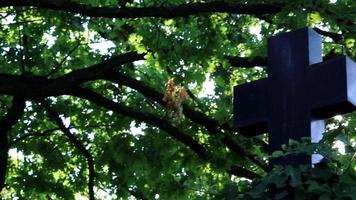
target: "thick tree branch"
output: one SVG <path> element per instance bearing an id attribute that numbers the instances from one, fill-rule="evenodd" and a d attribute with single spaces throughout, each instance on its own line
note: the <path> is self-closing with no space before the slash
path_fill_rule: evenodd
<path id="1" fill-rule="evenodd" d="M 133 190 L 128 190 L 128 191 L 131 195 L 135 197 L 135 199 L 142 200 L 149 200 L 145 197 L 144 197 L 143 193 Z"/>
<path id="2" fill-rule="evenodd" d="M 115 112 L 135 119 L 157 127 L 165 131 L 172 137 L 187 146 L 195 152 L 198 156 L 204 160 L 208 160 L 208 153 L 206 149 L 200 144 L 188 135 L 183 132 L 177 128 L 171 125 L 169 121 L 160 118 L 150 113 L 143 112 L 126 106 L 119 103 L 116 103 L 111 100 L 104 97 L 99 94 L 88 89 L 81 88 L 77 88 L 77 89 L 70 91 L 70 94 L 89 101 L 94 103 L 99 106 L 111 110 Z"/>
<path id="3" fill-rule="evenodd" d="M 260 175 L 250 171 L 244 168 L 234 165 L 228 170 L 228 173 L 232 174 L 239 177 L 247 177 L 247 176 L 251 178 L 249 179 L 261 178 L 261 176 Z"/>
<path id="4" fill-rule="evenodd" d="M 102 78 L 112 73 L 112 69 L 125 62 L 132 61 L 138 59 L 142 59 L 142 55 L 134 53 L 128 53 L 108 60 L 90 67 L 74 71 L 59 78 L 50 80 L 40 77 L 26 77 L 11 75 L 3 76 L 5 81 L 11 80 L 15 83 L 21 84 L 20 86 L 13 89 L 19 94 L 26 94 L 36 97 L 44 97 L 52 95 L 55 96 L 63 94 L 66 94 L 69 89 L 86 81 L 96 80 L 97 79 Z M 184 114 L 190 117 L 192 121 L 204 126 L 212 133 L 218 133 L 219 125 L 217 121 L 210 118 L 204 114 L 194 110 L 185 105 L 183 105 Z M 155 92 L 154 90 L 145 90 L 152 94 L 145 94 L 159 103 L 164 104 L 162 100 L 163 94 Z M 230 146 L 229 148 L 242 155 L 247 154 L 246 152 L 242 151 L 242 148 L 234 146 Z M 224 143 L 231 145 L 232 143 L 227 142 L 229 137 L 225 135 L 224 138 Z M 134 79 L 131 80 L 127 79 L 124 81 L 130 82 L 139 86 L 141 85 L 136 83 Z M 254 156 L 247 156 L 251 159 Z M 194 144 L 189 146 L 193 148 Z M 144 115 L 136 115 L 141 117 Z M 236 149 L 240 149 L 239 153 Z M 0 75 L 0 82 L 2 80 Z M 131 85 L 130 87 L 135 88 Z M 140 89 L 136 88 L 140 91 Z"/>
<path id="5" fill-rule="evenodd" d="M 116 18 L 131 18 L 154 17 L 170 18 L 179 17 L 185 17 L 193 14 L 204 13 L 220 12 L 240 14 L 253 14 L 257 15 L 268 14 L 274 14 L 281 11 L 281 6 L 276 4 L 247 4 L 229 3 L 220 1 L 205 3 L 192 3 L 168 7 L 145 7 L 141 8 L 129 7 L 96 7 L 88 5 L 76 3 L 75 1 L 65 0 L 36 0 L 38 1 L 30 0 L 2 0 L 0 3 L 0 7 L 15 6 L 28 6 L 46 9 L 69 12 L 86 16 L 93 17 Z"/>
<path id="6" fill-rule="evenodd" d="M 105 74 L 112 69 L 124 64 L 143 59 L 144 55 L 133 52 L 116 56 L 97 64 L 71 72 L 60 77 L 55 79 L 48 79 L 44 77 L 36 76 L 33 75 L 29 76 L 20 75 L 0 74 L 0 94 L 16 95 L 20 95 L 29 98 L 44 98 L 50 96 L 58 96 L 66 93 L 67 90 L 71 88 L 87 81 L 93 81 L 101 78 Z"/>
<path id="7" fill-rule="evenodd" d="M 233 138 L 226 133 L 222 132 L 221 129 L 224 128 L 218 124 L 220 123 L 216 120 L 211 118 L 205 114 L 201 112 L 195 110 L 190 107 L 186 104 L 183 104 L 183 112 L 185 116 L 194 122 L 205 127 L 210 133 L 215 134 L 219 134 L 223 136 L 222 140 L 224 144 L 225 144 L 232 150 L 236 153 L 240 155 L 244 156 L 252 161 L 265 170 L 268 170 L 267 166 L 263 164 L 252 156 L 235 142 L 233 142 Z M 119 72 L 113 72 L 106 75 L 106 80 L 112 81 L 121 85 L 124 85 L 136 90 L 142 94 L 147 98 L 152 100 L 162 105 L 162 106 L 166 106 L 166 103 L 162 100 L 164 95 L 163 94 L 148 86 L 143 83 L 125 75 Z"/>
<path id="8" fill-rule="evenodd" d="M 166 104 L 163 100 L 164 95 L 161 93 L 137 80 L 125 75 L 122 73 L 113 71 L 112 73 L 107 73 L 105 77 L 105 79 L 115 83 L 129 87 L 136 90 L 142 94 L 147 98 L 151 99 L 156 102 L 164 106 L 166 106 Z M 186 116 L 194 122 L 198 124 L 202 125 L 212 132 L 216 132 L 214 131 L 219 128 L 219 123 L 216 119 L 212 119 L 203 113 L 195 110 L 191 108 L 186 104 L 183 104 L 183 112 L 185 116 Z"/>
<path id="9" fill-rule="evenodd" d="M 59 116 L 59 115 L 50 105 L 47 101 L 43 100 L 42 99 L 41 103 L 45 108 L 48 113 L 49 117 L 53 119 L 55 121 L 59 128 L 65 135 L 80 153 L 86 158 L 88 166 L 89 172 L 88 184 L 89 194 L 89 198 L 90 200 L 94 200 L 94 176 L 95 174 L 93 157 L 90 152 L 86 149 L 85 145 L 74 135 L 70 132 L 70 131 L 63 123 L 63 122 Z"/>
<path id="10" fill-rule="evenodd" d="M 179 141 L 190 148 L 194 152 L 203 160 L 208 161 L 211 156 L 204 146 L 200 144 L 188 135 L 183 132 L 179 129 L 171 125 L 169 121 L 160 118 L 152 114 L 133 109 L 121 104 L 112 101 L 88 89 L 81 88 L 77 88 L 77 89 L 70 91 L 71 95 L 76 96 L 80 98 L 85 99 L 101 107 L 111 110 L 115 112 L 135 119 L 157 127 L 166 132 L 173 138 Z M 234 168 L 229 169 L 228 172 L 238 176 L 253 179 L 260 176 L 253 172 L 238 166 L 234 166 Z"/>
<path id="11" fill-rule="evenodd" d="M 231 65 L 233 67 L 244 68 L 263 67 L 263 68 L 267 67 L 268 63 L 267 58 L 265 57 L 258 57 L 250 58 L 246 57 L 230 56 L 225 56 L 225 59 L 227 59 Z M 336 54 L 335 52 L 331 51 L 323 57 L 323 60 L 327 60 L 336 56 L 342 56 L 342 54 Z M 331 32 L 330 34 L 332 34 Z M 331 54 L 333 55 L 330 55 Z"/>
<path id="12" fill-rule="evenodd" d="M 342 34 L 340 34 L 332 32 L 322 30 L 318 28 L 314 27 L 313 29 L 319 34 L 323 36 L 331 38 L 334 42 L 338 43 L 342 42 L 342 41 L 344 38 Z M 274 24 L 273 21 L 272 16 L 270 15 L 255 15 L 258 19 L 263 20 L 266 22 L 268 22 L 270 24 Z"/>
<path id="13" fill-rule="evenodd" d="M 58 78 L 53 80 L 53 84 L 55 85 L 59 84 L 63 87 L 66 87 L 75 86 L 87 81 L 92 81 L 102 77 L 104 75 L 113 69 L 118 67 L 124 64 L 133 62 L 135 61 L 144 59 L 144 54 L 139 54 L 135 52 L 129 52 L 131 53 L 127 53 L 116 56 L 113 57 L 100 63 L 93 65 L 93 66 L 81 69 L 71 72 Z"/>
<path id="14" fill-rule="evenodd" d="M 341 34 L 336 33 L 332 32 L 325 31 L 318 28 L 313 28 L 315 31 L 321 35 L 331 38 L 333 40 L 335 41 L 333 42 L 337 42 L 337 43 L 343 40 L 343 35 Z"/>
<path id="15" fill-rule="evenodd" d="M 106 77 L 112 73 L 112 69 L 118 66 L 118 65 L 138 59 L 142 59 L 143 56 L 135 53 L 130 53 L 118 56 L 87 68 L 84 68 L 67 74 L 57 79 L 47 79 L 40 77 L 27 77 L 11 75 L 4 75 L 2 80 L 0 75 L 0 82 L 4 80 L 7 84 L 2 85 L 0 84 L 0 90 L 6 91 L 12 89 L 12 93 L 27 95 L 34 98 L 38 97 L 55 96 L 66 94 L 69 89 L 86 81 L 90 81 Z M 209 132 L 217 134 L 222 126 L 215 120 L 210 118 L 202 113 L 194 110 L 185 105 L 183 105 L 184 114 L 190 117 L 191 120 L 207 128 Z M 131 79 L 131 80 L 127 77 L 121 84 L 130 83 L 129 87 L 134 88 L 141 92 L 146 91 L 145 95 L 154 100 L 164 105 L 163 99 L 163 94 L 157 92 L 152 89 L 139 89 L 143 86 L 138 82 L 134 82 L 137 80 Z M 242 150 L 238 152 L 235 150 L 243 148 L 229 147 L 237 153 L 244 155 Z M 9 84 L 11 80 L 14 84 L 18 84 L 16 88 L 7 89 L 13 84 Z M 224 136 L 226 141 L 230 137 Z M 232 143 L 223 142 L 230 145 Z M 254 156 L 248 156 L 251 158 Z"/>
<path id="16" fill-rule="evenodd" d="M 250 59 L 252 58 L 245 57 L 227 56 L 224 57 L 230 62 L 231 66 L 237 67 L 252 68 L 258 66 L 263 67 L 267 66 L 267 58 L 261 57 L 257 57 Z"/>
<path id="17" fill-rule="evenodd" d="M 234 140 L 234 138 L 227 134 L 223 132 L 221 132 L 222 138 L 223 143 L 230 149 L 234 152 L 239 155 L 242 155 L 251 161 L 262 169 L 267 172 L 271 170 L 270 169 L 267 165 L 255 158 L 256 157 L 247 151 L 240 145 Z"/>
<path id="18" fill-rule="evenodd" d="M 7 171 L 8 151 L 9 147 L 8 140 L 8 132 L 17 122 L 22 116 L 24 112 L 25 105 L 25 101 L 23 98 L 15 97 L 14 97 L 12 102 L 12 106 L 4 117 L 0 119 L 0 192 L 5 186 L 5 180 Z"/>

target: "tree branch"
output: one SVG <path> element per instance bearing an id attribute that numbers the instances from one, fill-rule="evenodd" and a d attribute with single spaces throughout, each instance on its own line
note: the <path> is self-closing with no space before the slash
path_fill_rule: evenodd
<path id="1" fill-rule="evenodd" d="M 59 115 L 50 105 L 46 100 L 42 100 L 41 103 L 45 108 L 48 113 L 49 117 L 53 119 L 55 121 L 59 128 L 65 135 L 80 153 L 86 158 L 88 166 L 89 172 L 88 184 L 89 194 L 89 198 L 90 200 L 94 200 L 94 174 L 95 176 L 94 163 L 93 158 L 91 154 L 86 148 L 82 142 L 74 135 L 72 134 L 68 128 L 66 128 L 59 116 Z"/>
<path id="2" fill-rule="evenodd" d="M 67 94 L 68 90 L 84 82 L 99 79 L 105 77 L 111 77 L 108 75 L 112 74 L 112 69 L 121 64 L 138 59 L 142 59 L 143 55 L 132 53 L 121 55 L 92 66 L 74 71 L 56 79 L 48 79 L 41 77 L 26 77 L 11 75 L 4 76 L 4 82 L 8 84 L 0 85 L 0 89 L 7 89 L 13 84 L 9 84 L 9 79 L 18 86 L 12 89 L 14 94 L 24 94 L 35 97 L 57 96 L 63 94 Z M 203 113 L 194 110 L 184 104 L 183 107 L 184 114 L 190 118 L 194 122 L 204 126 L 210 133 L 219 134 L 219 128 L 222 128 L 216 120 L 210 118 Z M 144 93 L 148 97 L 164 105 L 166 104 L 162 101 L 163 95 L 150 88 L 142 89 L 143 85 L 135 80 L 127 78 L 120 84 L 130 83 L 129 87 L 135 88 L 139 91 Z M 236 150 L 241 148 L 230 146 L 229 148 Z M 225 135 L 224 138 L 232 138 Z M 242 151 L 238 152 L 234 151 L 237 153 L 241 154 Z M 2 80 L 0 75 L 0 84 Z M 230 145 L 233 143 L 225 143 Z M 254 158 L 251 154 L 250 158 Z M 1 88 L 2 86 L 6 88 Z"/>
<path id="3" fill-rule="evenodd" d="M 46 9 L 69 12 L 86 16 L 92 17 L 115 18 L 131 18 L 154 17 L 170 18 L 179 17 L 184 17 L 195 14 L 203 13 L 221 12 L 239 14 L 252 14 L 256 15 L 269 14 L 274 14 L 281 11 L 281 6 L 277 4 L 249 4 L 229 3 L 220 1 L 205 3 L 195 3 L 183 4 L 178 6 L 162 7 L 145 7 L 141 8 L 129 7 L 96 7 L 77 3 L 73 1 L 65 0 L 40 0 L 36 1 L 30 0 L 2 0 L 0 3 L 0 7 L 15 6 L 29 6 Z"/>
<path id="4" fill-rule="evenodd" d="M 234 165 L 232 165 L 230 169 L 229 168 L 228 173 L 232 174 L 239 177 L 250 177 L 250 179 L 261 178 L 261 176 L 260 175 L 250 171 L 244 168 Z"/>
<path id="5" fill-rule="evenodd" d="M 268 63 L 267 62 L 267 58 L 265 57 L 259 57 L 250 58 L 246 57 L 230 56 L 225 56 L 225 59 L 227 59 L 232 67 L 236 67 L 240 68 L 241 67 L 245 68 L 262 67 L 264 68 L 267 67 Z M 342 56 L 342 54 L 334 54 L 336 53 L 331 51 L 323 57 L 323 59 L 324 61 L 334 57 L 337 56 Z M 329 53 L 333 54 L 331 57 L 329 54 Z M 332 34 L 334 33 L 329 33 Z"/>
<path id="6" fill-rule="evenodd" d="M 46 79 L 42 77 L 25 77 L 13 75 L 4 76 L 6 83 L 9 79 L 18 84 L 21 86 L 14 89 L 19 93 L 33 95 L 44 97 L 52 95 L 56 96 L 57 95 L 66 94 L 69 89 L 84 82 L 102 78 L 111 73 L 113 68 L 125 62 L 132 61 L 136 59 L 142 59 L 143 56 L 135 53 L 130 53 L 118 56 L 87 68 L 80 69 L 53 80 Z M 190 117 L 192 121 L 204 126 L 212 133 L 218 134 L 219 123 L 200 112 L 194 110 L 185 105 L 183 105 L 184 114 Z M 151 94 L 144 94 L 164 105 L 163 99 L 163 94 L 155 92 L 152 88 Z M 189 146 L 203 157 L 205 156 L 202 150 L 198 148 L 194 149 L 194 143 Z M 240 153 L 244 151 L 235 151 L 240 148 L 230 146 L 229 148 L 233 149 L 236 153 Z M 136 80 L 126 78 L 124 82 L 130 82 L 134 84 Z M 167 130 L 167 127 L 157 125 L 159 126 L 162 130 Z M 144 116 L 137 112 L 135 116 L 140 117 Z M 155 127 L 158 123 L 150 121 Z M 130 111 L 125 113 L 131 113 L 130 117 L 134 114 Z M 183 142 L 184 137 L 178 139 Z M 231 143 L 223 142 L 229 145 L 233 144 Z M 225 134 L 224 139 L 228 138 Z M 149 115 L 146 119 L 150 119 Z M 0 77 L 0 83 L 1 81 L 1 75 Z M 140 87 L 140 84 L 136 85 Z M 167 124 L 166 122 L 161 124 Z M 248 156 L 251 158 L 254 156 Z"/>
<path id="7" fill-rule="evenodd" d="M 144 194 L 140 192 L 133 190 L 128 189 L 128 191 L 131 195 L 135 197 L 135 199 L 142 200 L 148 200 L 145 196 L 144 198 Z"/>
<path id="8" fill-rule="evenodd" d="M 69 90 L 69 94 L 80 98 L 85 99 L 99 106 L 110 110 L 119 114 L 127 116 L 146 123 L 159 128 L 164 131 L 168 133 L 172 138 L 176 139 L 182 143 L 187 146 L 194 152 L 203 160 L 208 161 L 211 157 L 208 151 L 200 144 L 188 135 L 183 132 L 179 129 L 173 126 L 166 120 L 158 117 L 150 113 L 143 112 L 126 106 L 119 103 L 116 103 L 111 100 L 104 97 L 99 94 L 88 89 L 81 88 L 77 88 L 70 91 Z M 238 166 L 234 166 L 234 168 L 229 169 L 228 172 L 233 173 L 241 177 L 245 177 L 251 179 L 261 176 L 253 172 Z"/>
<path id="9" fill-rule="evenodd" d="M 59 128 L 52 128 L 54 129 L 49 129 L 45 131 L 41 132 L 31 132 L 15 139 L 15 140 L 9 142 L 9 147 L 11 147 L 24 140 L 30 137 L 35 136 L 49 136 L 49 134 L 55 131 L 59 130 Z"/>
<path id="10" fill-rule="evenodd" d="M 139 60 L 145 59 L 144 58 L 144 54 L 139 54 L 135 52 L 131 52 L 123 54 L 122 54 L 111 58 L 100 63 L 94 65 L 90 67 L 79 69 L 64 75 L 56 79 L 54 79 L 52 84 L 56 86 L 59 85 L 62 87 L 67 87 L 76 86 L 84 82 L 88 81 L 92 81 L 101 77 L 113 69 L 121 65 Z"/>
<path id="11" fill-rule="evenodd" d="M 341 34 L 330 32 L 322 30 L 318 28 L 313 28 L 315 31 L 321 35 L 325 36 L 330 38 L 336 42 L 339 42 L 343 40 L 343 35 Z"/>
<path id="12" fill-rule="evenodd" d="M 234 140 L 234 138 L 227 134 L 223 132 L 221 132 L 222 138 L 223 143 L 230 149 L 234 152 L 239 155 L 243 155 L 243 156 L 251 161 L 262 169 L 266 172 L 270 171 L 270 169 L 267 165 L 255 158 L 256 157 L 247 151 L 240 145 Z"/>
<path id="13" fill-rule="evenodd" d="M 78 42 L 63 58 L 60 62 L 56 61 L 55 60 L 55 65 L 54 65 L 52 70 L 46 75 L 46 77 L 50 77 L 51 76 L 58 71 L 61 67 L 67 60 L 71 55 L 71 54 L 75 52 L 81 44 L 81 42 Z"/>
<path id="14" fill-rule="evenodd" d="M 20 95 L 29 98 L 44 98 L 50 96 L 57 96 L 65 94 L 67 90 L 71 88 L 87 81 L 92 81 L 96 80 L 100 78 L 109 71 L 121 65 L 135 61 L 144 59 L 144 54 L 138 54 L 134 52 L 131 52 L 116 56 L 97 64 L 71 72 L 55 79 L 48 79 L 44 77 L 32 75 L 31 76 L 19 75 L 4 74 L 0 74 L 0 94 L 16 95 Z"/>
<path id="15" fill-rule="evenodd" d="M 190 107 L 186 104 L 183 104 L 183 111 L 184 115 L 192 121 L 196 123 L 205 127 L 210 133 L 215 134 L 219 134 L 223 136 L 222 140 L 224 144 L 225 144 L 232 150 L 236 153 L 240 155 L 244 156 L 249 159 L 264 170 L 268 170 L 267 166 L 262 163 L 256 159 L 246 151 L 239 145 L 235 142 L 234 142 L 232 137 L 228 134 L 221 131 L 222 127 L 217 120 L 211 118 L 205 114 L 201 112 L 195 110 Z M 142 94 L 147 98 L 152 100 L 162 105 L 162 106 L 166 106 L 166 103 L 162 100 L 164 95 L 163 94 L 148 86 L 143 84 L 143 83 L 125 75 L 119 72 L 113 72 L 106 75 L 106 80 L 117 83 L 121 85 L 124 85 L 136 90 Z"/>
<path id="16" fill-rule="evenodd" d="M 111 73 L 107 73 L 105 77 L 106 80 L 126 86 L 136 90 L 142 94 L 147 98 L 151 99 L 156 102 L 163 106 L 166 106 L 166 102 L 163 101 L 163 97 L 164 97 L 163 93 L 161 93 L 137 80 L 127 76 L 122 73 L 114 71 Z M 191 108 L 186 104 L 183 104 L 183 112 L 185 116 L 186 116 L 194 122 L 198 124 L 202 125 L 212 132 L 215 130 L 219 128 L 219 123 L 216 119 L 212 119 L 203 113 L 202 113 Z"/>
<path id="17" fill-rule="evenodd" d="M 340 34 L 332 32 L 322 30 L 318 28 L 314 27 L 313 29 L 319 34 L 323 36 L 331 38 L 334 42 L 338 43 L 342 42 L 342 41 L 344 38 L 342 34 Z M 268 15 L 255 15 L 258 19 L 263 20 L 266 22 L 268 22 L 270 24 L 274 24 L 273 21 L 272 17 Z"/>
<path id="18" fill-rule="evenodd" d="M 76 90 L 69 91 L 70 94 L 89 101 L 94 103 L 99 106 L 113 111 L 120 114 L 131 117 L 137 120 L 142 121 L 153 126 L 155 126 L 165 131 L 172 137 L 176 139 L 194 151 L 198 156 L 204 160 L 208 160 L 208 153 L 206 149 L 200 144 L 188 135 L 184 133 L 176 127 L 172 126 L 168 120 L 162 119 L 153 114 L 140 111 L 133 108 L 128 107 L 119 103 L 116 103 L 111 100 L 104 97 L 99 94 L 88 89 L 80 88 L 74 89 Z"/>
<path id="19" fill-rule="evenodd" d="M 227 56 L 224 57 L 230 62 L 231 66 L 238 67 L 252 68 L 258 66 L 263 67 L 267 66 L 267 58 L 263 57 L 255 57 L 251 59 L 252 58 L 245 57 Z"/>
<path id="20" fill-rule="evenodd" d="M 17 97 L 13 97 L 12 106 L 7 113 L 1 120 L 0 118 L 0 192 L 5 186 L 5 182 L 7 170 L 8 152 L 9 148 L 8 139 L 8 132 L 17 122 L 23 115 L 25 106 L 25 100 L 21 98 Z"/>

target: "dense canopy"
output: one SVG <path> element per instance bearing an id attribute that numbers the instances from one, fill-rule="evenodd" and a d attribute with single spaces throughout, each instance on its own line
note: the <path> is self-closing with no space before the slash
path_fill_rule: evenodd
<path id="1" fill-rule="evenodd" d="M 258 180 L 272 172 L 268 166 L 267 139 L 266 135 L 247 138 L 232 129 L 232 86 L 266 77 L 266 39 L 276 34 L 309 26 L 323 36 L 324 60 L 343 54 L 356 59 L 355 41 L 356 37 L 356 3 L 352 0 L 295 0 L 291 1 L 269 0 L 227 0 L 223 1 L 145 0 L 0 0 L 0 185 L 1 195 L 6 199 L 228 199 L 245 198 L 253 180 Z M 339 147 L 339 151 L 331 151 L 338 163 L 339 174 L 356 171 L 355 155 L 356 141 L 356 113 L 329 119 L 328 130 L 323 141 L 328 147 Z M 330 192 L 329 188 L 313 186 L 312 192 Z M 292 176 L 293 188 L 303 184 Z M 356 180 L 349 177 L 343 181 L 349 185 Z M 296 169 L 288 168 L 293 176 Z"/>

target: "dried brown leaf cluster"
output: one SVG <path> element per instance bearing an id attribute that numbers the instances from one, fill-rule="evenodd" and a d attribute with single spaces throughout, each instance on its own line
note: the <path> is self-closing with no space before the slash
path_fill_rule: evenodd
<path id="1" fill-rule="evenodd" d="M 166 87 L 163 99 L 162 99 L 166 104 L 166 108 L 168 112 L 169 116 L 177 119 L 181 119 L 183 116 L 183 111 L 182 102 L 188 98 L 188 94 L 183 86 L 176 86 L 174 79 L 169 79 L 165 85 Z"/>

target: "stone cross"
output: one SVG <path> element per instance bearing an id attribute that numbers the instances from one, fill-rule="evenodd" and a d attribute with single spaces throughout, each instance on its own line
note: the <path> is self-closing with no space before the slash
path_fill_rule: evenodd
<path id="1" fill-rule="evenodd" d="M 324 119 L 329 118 L 337 114 L 347 113 L 356 110 L 356 64 L 349 58 L 344 56 L 322 62 L 322 58 L 321 37 L 316 32 L 309 28 L 303 28 L 298 30 L 282 34 L 269 38 L 268 43 L 268 78 L 236 86 L 234 89 L 234 128 L 239 132 L 247 136 L 255 136 L 264 133 L 269 133 L 269 144 L 270 152 L 280 149 L 282 144 L 287 144 L 289 139 L 293 139 L 298 140 L 303 137 L 311 137 L 313 142 L 320 141 L 325 128 Z M 271 164 L 280 164 L 284 165 L 291 164 L 309 164 L 316 163 L 317 156 L 297 155 L 299 156 L 288 156 L 273 160 Z"/>

